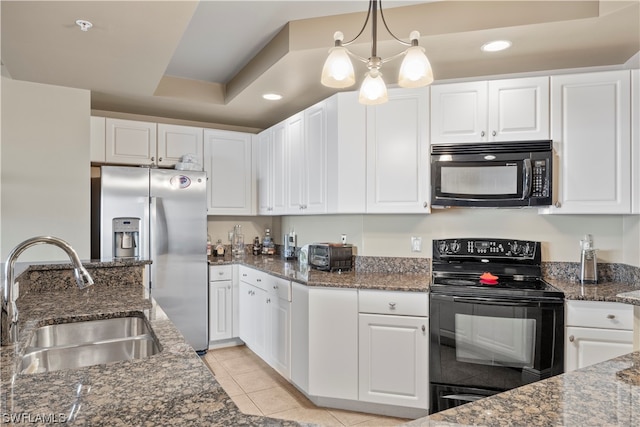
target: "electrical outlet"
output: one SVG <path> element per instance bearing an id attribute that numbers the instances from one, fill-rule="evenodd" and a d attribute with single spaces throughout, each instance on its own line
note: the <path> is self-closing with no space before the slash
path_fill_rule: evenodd
<path id="1" fill-rule="evenodd" d="M 346 244 L 347 242 L 347 238 L 346 234 L 342 234 L 341 237 L 341 242 L 342 244 Z"/>
<path id="2" fill-rule="evenodd" d="M 422 250 L 422 238 L 420 237 L 412 236 L 411 239 L 411 248 L 412 252 L 421 252 Z"/>

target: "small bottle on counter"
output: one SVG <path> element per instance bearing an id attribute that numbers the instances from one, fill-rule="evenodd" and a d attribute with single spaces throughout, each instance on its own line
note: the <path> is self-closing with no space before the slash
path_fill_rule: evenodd
<path id="1" fill-rule="evenodd" d="M 221 239 L 218 239 L 215 250 L 215 256 L 222 257 L 224 257 L 225 253 L 225 249 L 223 243 L 222 245 Z"/>
<path id="2" fill-rule="evenodd" d="M 254 239 L 252 250 L 253 255 L 256 256 L 261 254 L 262 250 L 260 239 L 257 235 Z"/>

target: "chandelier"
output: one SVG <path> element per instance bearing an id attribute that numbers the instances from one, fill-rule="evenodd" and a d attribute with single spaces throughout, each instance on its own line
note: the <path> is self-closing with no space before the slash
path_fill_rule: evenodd
<path id="1" fill-rule="evenodd" d="M 333 88 L 346 88 L 352 86 L 355 82 L 354 68 L 349 56 L 367 64 L 368 70 L 360 88 L 359 97 L 359 102 L 368 105 L 382 104 L 388 100 L 387 89 L 380 70 L 382 64 L 404 55 L 399 71 L 398 85 L 407 88 L 421 87 L 431 84 L 434 80 L 431 66 L 423 48 L 418 45 L 419 31 L 412 31 L 409 37 L 410 41 L 406 42 L 395 36 L 388 27 L 383 14 L 381 0 L 370 0 L 366 18 L 361 30 L 352 40 L 345 42 L 343 32 L 337 31 L 334 35 L 335 46 L 330 49 L 322 71 L 321 82 L 325 86 Z M 381 20 L 388 33 L 399 43 L 409 47 L 403 51 L 391 57 L 382 60 L 377 54 L 377 20 L 378 8 L 380 13 Z M 363 58 L 351 52 L 345 47 L 353 43 L 362 34 L 371 19 L 372 41 L 370 58 Z"/>

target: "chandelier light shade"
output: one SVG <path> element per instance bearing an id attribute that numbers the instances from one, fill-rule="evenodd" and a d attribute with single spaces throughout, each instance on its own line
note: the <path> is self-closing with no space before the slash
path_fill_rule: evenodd
<path id="1" fill-rule="evenodd" d="M 403 56 L 398 77 L 398 85 L 407 88 L 423 87 L 432 83 L 434 79 L 432 68 L 423 48 L 418 45 L 420 35 L 418 31 L 412 31 L 409 36 L 410 42 L 404 42 L 394 35 L 387 26 L 382 9 L 381 0 L 370 0 L 366 19 L 364 24 L 355 38 L 347 42 L 343 42 L 344 36 L 340 31 L 334 32 L 334 40 L 335 46 L 330 50 L 322 71 L 321 83 L 328 87 L 340 89 L 346 88 L 355 84 L 355 75 L 350 56 L 366 64 L 369 70 L 366 74 L 360 89 L 359 102 L 368 105 L 376 105 L 388 101 L 387 89 L 380 70 L 383 63 Z M 389 58 L 383 59 L 377 56 L 377 20 L 378 8 L 381 19 L 388 33 L 398 42 L 409 47 L 402 52 Z M 354 54 L 345 47 L 353 43 L 363 32 L 369 23 L 371 17 L 372 39 L 371 57 L 364 58 Z"/>

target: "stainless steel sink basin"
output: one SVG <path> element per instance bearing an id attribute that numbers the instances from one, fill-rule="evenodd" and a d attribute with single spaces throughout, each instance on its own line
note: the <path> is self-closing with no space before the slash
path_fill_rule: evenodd
<path id="1" fill-rule="evenodd" d="M 132 316 L 124 317 L 67 323 L 58 324 L 43 326 L 36 330 L 29 344 L 29 348 L 44 348 L 91 343 L 115 339 L 122 339 L 150 334 L 150 328 L 144 318 Z"/>
<path id="2" fill-rule="evenodd" d="M 21 372 L 27 374 L 77 368 L 119 361 L 145 358 L 159 352 L 160 347 L 146 320 L 141 317 L 130 316 L 116 318 L 68 323 L 44 326 L 36 330 L 24 355 L 21 362 Z"/>

